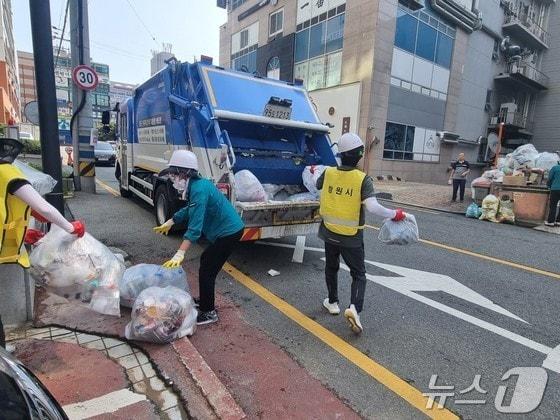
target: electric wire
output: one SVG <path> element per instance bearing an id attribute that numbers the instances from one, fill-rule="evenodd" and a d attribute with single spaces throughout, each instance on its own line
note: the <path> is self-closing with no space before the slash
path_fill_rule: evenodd
<path id="1" fill-rule="evenodd" d="M 127 2 L 139 21 L 144 27 L 149 35 L 156 45 L 158 45 L 155 37 L 148 27 L 144 22 L 130 0 L 127 0 Z"/>
<path id="2" fill-rule="evenodd" d="M 66 27 L 68 14 L 69 10 L 69 0 L 66 0 L 66 5 L 63 25 L 62 32 L 60 38 L 55 61 L 54 67 L 56 70 L 58 62 L 60 54 L 65 31 Z"/>

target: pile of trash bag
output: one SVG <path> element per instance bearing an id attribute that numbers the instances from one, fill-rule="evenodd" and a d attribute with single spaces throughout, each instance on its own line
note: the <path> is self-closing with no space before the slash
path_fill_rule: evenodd
<path id="1" fill-rule="evenodd" d="M 498 169 L 493 169 L 495 170 L 489 170 L 484 172 L 482 176 L 482 178 L 488 179 L 491 182 L 495 182 L 499 183 L 503 182 L 504 172 Z"/>
<path id="2" fill-rule="evenodd" d="M 406 218 L 402 221 L 398 222 L 392 221 L 390 218 L 385 220 L 379 232 L 378 239 L 386 244 L 405 245 L 416 243 L 419 241 L 419 233 L 417 224 L 414 216 L 410 214 L 406 214 Z"/>
<path id="3" fill-rule="evenodd" d="M 478 205 L 477 204 L 473 202 L 467 208 L 466 213 L 466 217 L 478 219 L 481 216 L 482 212 Z"/>
<path id="4" fill-rule="evenodd" d="M 514 170 L 518 170 L 523 168 L 530 169 L 536 167 L 535 165 L 537 158 L 539 154 L 537 150 L 533 144 L 526 144 L 518 147 L 515 151 L 511 153 L 511 158 L 514 162 Z"/>
<path id="5" fill-rule="evenodd" d="M 306 166 L 302 174 L 302 178 L 304 186 L 306 187 L 308 191 L 318 197 L 319 196 L 319 192 L 316 186 L 318 180 L 326 169 L 326 166 L 322 165 L 313 165 L 311 166 Z"/>
<path id="6" fill-rule="evenodd" d="M 560 160 L 560 156 L 556 153 L 543 152 L 538 155 L 535 162 L 535 166 L 546 171 L 550 171 L 553 166 L 557 165 Z"/>
<path id="7" fill-rule="evenodd" d="M 37 170 L 32 167 L 21 161 L 16 159 L 13 163 L 17 168 L 21 170 L 26 179 L 32 186 L 40 195 L 44 195 L 51 192 L 57 184 L 57 181 L 49 175 Z"/>
<path id="8" fill-rule="evenodd" d="M 319 195 L 312 192 L 303 192 L 305 193 L 300 193 L 292 195 L 288 197 L 288 201 L 293 202 L 317 201 L 318 201 L 319 197 L 317 196 Z"/>
<path id="9" fill-rule="evenodd" d="M 479 219 L 482 220 L 487 220 L 493 222 L 498 223 L 497 215 L 499 208 L 500 200 L 495 196 L 489 193 L 484 199 L 482 203 L 482 213 Z"/>
<path id="10" fill-rule="evenodd" d="M 162 287 L 173 286 L 190 294 L 190 290 L 187 281 L 186 272 L 180 267 L 173 269 L 169 269 L 165 268 L 160 265 L 150 264 L 139 264 L 127 268 L 118 283 L 119 287 L 121 305 L 127 307 L 131 308 L 135 301 L 142 291 L 150 287 Z"/>
<path id="11" fill-rule="evenodd" d="M 150 287 L 142 291 L 133 305 L 130 321 L 125 328 L 125 335 L 127 339 L 159 343 L 167 343 L 180 338 L 194 334 L 196 327 L 197 311 L 194 306 L 194 302 L 191 296 L 185 291 L 172 286 L 168 286 L 164 288 L 156 287 Z"/>
<path id="12" fill-rule="evenodd" d="M 102 314 L 120 316 L 120 302 L 118 282 L 121 278 L 125 270 L 124 262 L 115 255 L 104 245 L 88 233 L 79 238 L 66 232 L 54 224 L 49 233 L 39 240 L 30 255 L 31 265 L 30 273 L 37 282 L 56 294 L 69 298 L 77 298 L 90 303 L 91 309 Z"/>
<path id="13" fill-rule="evenodd" d="M 235 174 L 236 190 L 236 197 L 239 202 L 266 202 L 268 198 L 267 193 L 266 193 L 262 184 L 252 172 L 248 170 L 241 170 Z"/>

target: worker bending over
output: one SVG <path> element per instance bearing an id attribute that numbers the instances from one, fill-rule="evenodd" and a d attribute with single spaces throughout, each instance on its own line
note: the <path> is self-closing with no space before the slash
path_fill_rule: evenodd
<path id="1" fill-rule="evenodd" d="M 29 258 L 23 243 L 33 244 L 43 236 L 42 232 L 27 227 L 31 216 L 42 222 L 52 222 L 69 233 L 82 237 L 86 231 L 82 222 L 78 221 L 70 223 L 30 185 L 21 171 L 13 163 L 23 148 L 23 144 L 16 139 L 0 138 L 0 264 L 18 264 L 25 269 L 30 267 Z M 5 340 L 2 322 L 0 316 L 0 345 L 5 347 Z"/>
<path id="2" fill-rule="evenodd" d="M 358 334 L 363 330 L 359 315 L 363 307 L 366 284 L 366 277 L 363 232 L 365 220 L 363 207 L 373 214 L 396 221 L 405 220 L 405 214 L 401 209 L 393 210 L 380 205 L 374 195 L 373 179 L 356 168 L 364 153 L 364 145 L 358 134 L 346 133 L 339 139 L 338 146 L 341 159 L 340 167 L 328 167 L 317 181 L 317 188 L 321 190 L 320 203 L 320 213 L 323 219 L 319 229 L 319 236 L 325 243 L 326 268 L 325 272 L 328 296 L 323 302 L 323 306 L 333 315 L 338 315 L 340 311 L 338 304 L 338 273 L 341 255 L 349 268 L 352 279 L 350 304 L 344 315 L 353 331 Z"/>
<path id="3" fill-rule="evenodd" d="M 199 313 L 197 319 L 197 325 L 212 323 L 218 321 L 218 317 L 215 307 L 215 282 L 217 275 L 242 237 L 244 224 L 232 205 L 210 180 L 202 178 L 198 171 L 198 164 L 196 156 L 192 152 L 184 150 L 176 150 L 169 161 L 170 176 L 176 189 L 183 193 L 183 197 L 186 201 L 186 206 L 177 212 L 173 217 L 162 225 L 154 228 L 157 233 L 167 234 L 175 223 L 189 223 L 182 243 L 173 258 L 164 263 L 164 267 L 171 268 L 179 267 L 184 259 L 185 253 L 193 243 L 197 242 L 203 234 L 210 244 L 201 255 L 199 273 Z"/>

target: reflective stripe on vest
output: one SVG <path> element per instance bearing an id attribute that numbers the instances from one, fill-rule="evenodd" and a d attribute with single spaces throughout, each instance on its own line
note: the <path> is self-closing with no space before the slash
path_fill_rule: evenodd
<path id="1" fill-rule="evenodd" d="M 12 164 L 0 164 L 0 264 L 13 263 L 17 263 L 27 269 L 30 265 L 29 259 L 23 243 L 29 220 L 29 216 L 30 210 L 28 205 L 22 200 L 8 192 L 8 188 L 11 182 L 21 179 L 25 180 L 23 173 Z"/>
<path id="2" fill-rule="evenodd" d="M 360 225 L 360 216 L 362 203 L 361 196 L 361 190 L 363 181 L 366 175 L 362 172 L 356 169 L 348 171 L 340 170 L 336 168 L 326 168 L 320 202 L 320 211 L 325 227 L 332 232 L 346 236 L 353 236 L 357 233 L 359 229 L 363 229 L 363 225 Z"/>

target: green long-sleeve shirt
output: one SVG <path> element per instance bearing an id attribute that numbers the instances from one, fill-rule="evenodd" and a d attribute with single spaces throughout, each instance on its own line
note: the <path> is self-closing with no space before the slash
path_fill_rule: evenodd
<path id="1" fill-rule="evenodd" d="M 560 164 L 557 164 L 550 170 L 547 183 L 549 188 L 554 191 L 560 191 Z"/>

